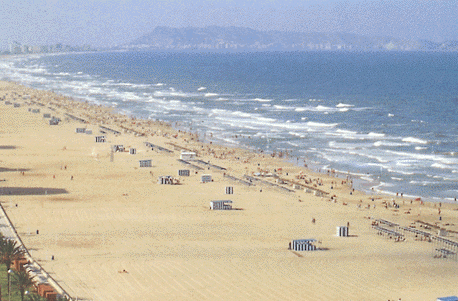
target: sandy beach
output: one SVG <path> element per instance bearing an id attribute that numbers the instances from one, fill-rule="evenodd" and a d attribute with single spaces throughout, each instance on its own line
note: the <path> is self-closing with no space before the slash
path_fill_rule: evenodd
<path id="1" fill-rule="evenodd" d="M 439 230 L 447 231 L 446 239 L 458 242 L 458 204 L 439 204 L 383 195 L 372 195 L 353 190 L 345 179 L 317 173 L 290 163 L 284 158 L 201 142 L 193 135 L 175 130 L 165 123 L 134 119 L 118 114 L 111 109 L 69 99 L 49 91 L 39 91 L 9 82 L 0 83 L 0 200 L 30 253 L 74 299 L 83 300 L 434 300 L 440 296 L 458 295 L 458 262 L 455 258 L 437 258 L 438 243 L 423 240 L 421 235 L 405 234 L 400 241 L 379 235 L 373 224 L 399 233 L 399 229 L 379 224 L 380 219 L 436 236 Z M 317 251 L 288 251 L 288 244 L 295 239 L 316 239 Z M 209 201 L 231 199 L 234 210 L 209 210 Z M 201 161 L 187 165 L 179 161 L 181 150 L 193 150 Z M 158 185 L 159 176 L 174 176 L 180 185 Z M 350 237 L 337 237 L 336 226 L 349 226 Z M 46 113 L 61 119 L 58 125 L 50 125 Z M 111 153 L 112 145 L 123 145 L 127 151 Z M 152 167 L 139 167 L 139 160 L 152 160 Z M 210 174 L 213 182 L 201 183 L 202 174 Z M 190 169 L 190 176 L 177 176 L 180 169 Z M 77 128 L 91 129 L 93 134 L 76 133 Z M 95 143 L 95 136 L 106 136 L 106 143 Z M 234 194 L 225 194 L 226 187 L 233 187 Z M 136 154 L 129 154 L 129 148 L 136 148 Z M 147 147 L 145 142 L 153 143 L 154 147 Z"/>

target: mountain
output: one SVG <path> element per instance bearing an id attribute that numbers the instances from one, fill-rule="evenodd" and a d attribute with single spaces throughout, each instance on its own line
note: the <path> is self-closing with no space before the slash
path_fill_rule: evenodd
<path id="1" fill-rule="evenodd" d="M 384 51 L 392 50 L 405 51 L 458 51 L 458 41 L 452 41 L 441 43 L 426 41 L 409 40 L 387 37 L 373 37 L 344 33 L 311 33 L 268 31 L 260 31 L 248 28 L 210 26 L 202 28 L 192 27 L 183 28 L 157 27 L 151 32 L 121 47 L 123 49 L 174 51 L 195 51 L 228 52 L 261 51 Z"/>

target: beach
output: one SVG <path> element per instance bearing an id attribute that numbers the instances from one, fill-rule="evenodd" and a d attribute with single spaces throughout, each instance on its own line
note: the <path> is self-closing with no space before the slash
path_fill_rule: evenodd
<path id="1" fill-rule="evenodd" d="M 311 300 L 433 300 L 438 297 L 457 294 L 456 258 L 435 258 L 436 243 L 422 240 L 420 236 L 406 235 L 401 242 L 383 236 L 371 226 L 381 220 L 436 235 L 439 229 L 446 229 L 449 241 L 458 241 L 458 204 L 430 203 L 398 196 L 379 195 L 353 191 L 349 179 L 333 176 L 332 172 L 320 174 L 292 164 L 289 158 L 202 142 L 193 134 L 178 131 L 165 122 L 136 119 L 116 113 L 113 109 L 76 101 L 49 91 L 36 90 L 8 82 L 0 82 L 0 181 L 0 201 L 30 253 L 70 296 L 83 300 L 285 300 L 296 298 Z M 318 251 L 296 251 L 287 249 L 293 239 L 315 239 Z M 182 150 L 194 151 L 200 161 L 189 166 L 178 160 Z M 232 200 L 233 210 L 209 210 L 209 203 L 214 200 Z M 158 183 L 159 176 L 174 176 L 180 185 L 162 185 Z M 349 226 L 350 237 L 336 237 L 337 226 Z M 51 125 L 45 114 L 59 118 L 58 125 Z M 151 160 L 153 167 L 140 167 L 139 160 Z M 112 152 L 112 145 L 122 145 L 126 151 Z M 202 183 L 202 175 L 211 174 L 212 182 Z M 190 176 L 178 176 L 178 170 L 190 170 Z M 95 136 L 105 136 L 106 143 L 96 143 Z M 91 134 L 75 132 L 77 128 L 91 129 Z M 233 187 L 234 194 L 225 194 L 226 187 Z"/>

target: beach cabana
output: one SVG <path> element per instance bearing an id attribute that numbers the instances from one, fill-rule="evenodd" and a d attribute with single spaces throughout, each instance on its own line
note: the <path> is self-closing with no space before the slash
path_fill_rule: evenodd
<path id="1" fill-rule="evenodd" d="M 17 108 L 20 107 L 20 104 L 18 103 L 14 103 L 13 106 L 13 107 Z"/>
<path id="2" fill-rule="evenodd" d="M 289 249 L 296 251 L 313 251 L 317 250 L 316 245 L 313 244 L 317 241 L 314 239 L 296 239 L 298 240 L 293 240 L 290 244 Z"/>
<path id="3" fill-rule="evenodd" d="M 438 230 L 438 236 L 447 236 L 447 230 L 443 228 L 442 228 Z"/>
<path id="4" fill-rule="evenodd" d="M 95 138 L 95 142 L 98 143 L 102 143 L 106 142 L 106 137 L 104 136 L 96 136 Z"/>
<path id="5" fill-rule="evenodd" d="M 113 145 L 112 148 L 114 152 L 124 152 L 125 149 L 123 145 Z"/>
<path id="6" fill-rule="evenodd" d="M 174 180 L 172 176 L 160 176 L 158 179 L 158 184 L 165 184 L 172 185 L 174 184 Z"/>
<path id="7" fill-rule="evenodd" d="M 32 109 L 32 113 L 40 113 L 40 109 Z"/>
<path id="8" fill-rule="evenodd" d="M 136 149 L 135 148 L 131 148 L 130 147 L 129 152 L 131 155 L 135 155 L 136 153 Z"/>
<path id="9" fill-rule="evenodd" d="M 86 131 L 86 129 L 84 128 L 76 128 L 75 132 L 78 133 L 85 133 Z"/>
<path id="10" fill-rule="evenodd" d="M 225 187 L 225 194 L 233 194 L 233 187 L 231 186 L 227 186 L 229 187 Z"/>
<path id="11" fill-rule="evenodd" d="M 92 130 L 90 129 L 86 129 L 85 133 L 89 135 L 92 135 Z"/>
<path id="12" fill-rule="evenodd" d="M 315 190 L 314 193 L 314 195 L 319 197 L 323 196 L 322 192 L 321 192 L 317 190 Z"/>
<path id="13" fill-rule="evenodd" d="M 58 125 L 60 120 L 55 118 L 51 118 L 49 121 L 49 125 Z"/>
<path id="14" fill-rule="evenodd" d="M 150 159 L 146 159 L 148 160 L 139 160 L 139 167 L 152 167 L 152 160 Z"/>
<path id="15" fill-rule="evenodd" d="M 190 160 L 194 160 L 196 157 L 196 153 L 194 152 L 181 152 L 180 157 L 181 160 L 189 161 Z"/>
<path id="16" fill-rule="evenodd" d="M 234 203 L 230 200 L 216 200 L 210 202 L 210 209 L 213 210 L 231 210 L 232 208 L 232 203 Z"/>
<path id="17" fill-rule="evenodd" d="M 51 118 L 51 114 L 47 113 L 44 113 L 43 116 L 43 118 Z M 31 111 L 31 109 L 28 110 Z"/>
<path id="18" fill-rule="evenodd" d="M 212 182 L 212 176 L 208 174 L 205 174 L 201 176 L 201 182 L 203 183 Z"/>
<path id="19" fill-rule="evenodd" d="M 344 226 L 340 226 L 336 227 L 337 232 L 336 235 L 340 237 L 348 237 L 349 235 L 349 231 L 348 227 Z"/>
<path id="20" fill-rule="evenodd" d="M 186 169 L 182 169 L 178 170 L 178 176 L 190 176 L 190 170 Z"/>

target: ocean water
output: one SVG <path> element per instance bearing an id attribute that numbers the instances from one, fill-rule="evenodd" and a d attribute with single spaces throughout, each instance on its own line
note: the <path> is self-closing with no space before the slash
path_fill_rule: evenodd
<path id="1" fill-rule="evenodd" d="M 208 140 L 247 148 L 268 153 L 286 151 L 293 162 L 323 171 L 333 169 L 357 179 L 361 188 L 424 198 L 431 201 L 453 201 L 458 195 L 458 53 L 412 53 L 406 52 L 350 53 L 316 52 L 214 54 L 188 53 L 115 52 L 54 55 L 42 55 L 4 59 L 0 61 L 0 78 L 11 80 L 36 88 L 50 90 L 82 100 L 115 107 L 122 113 L 138 117 L 170 121 L 178 127 L 196 132 Z"/>

